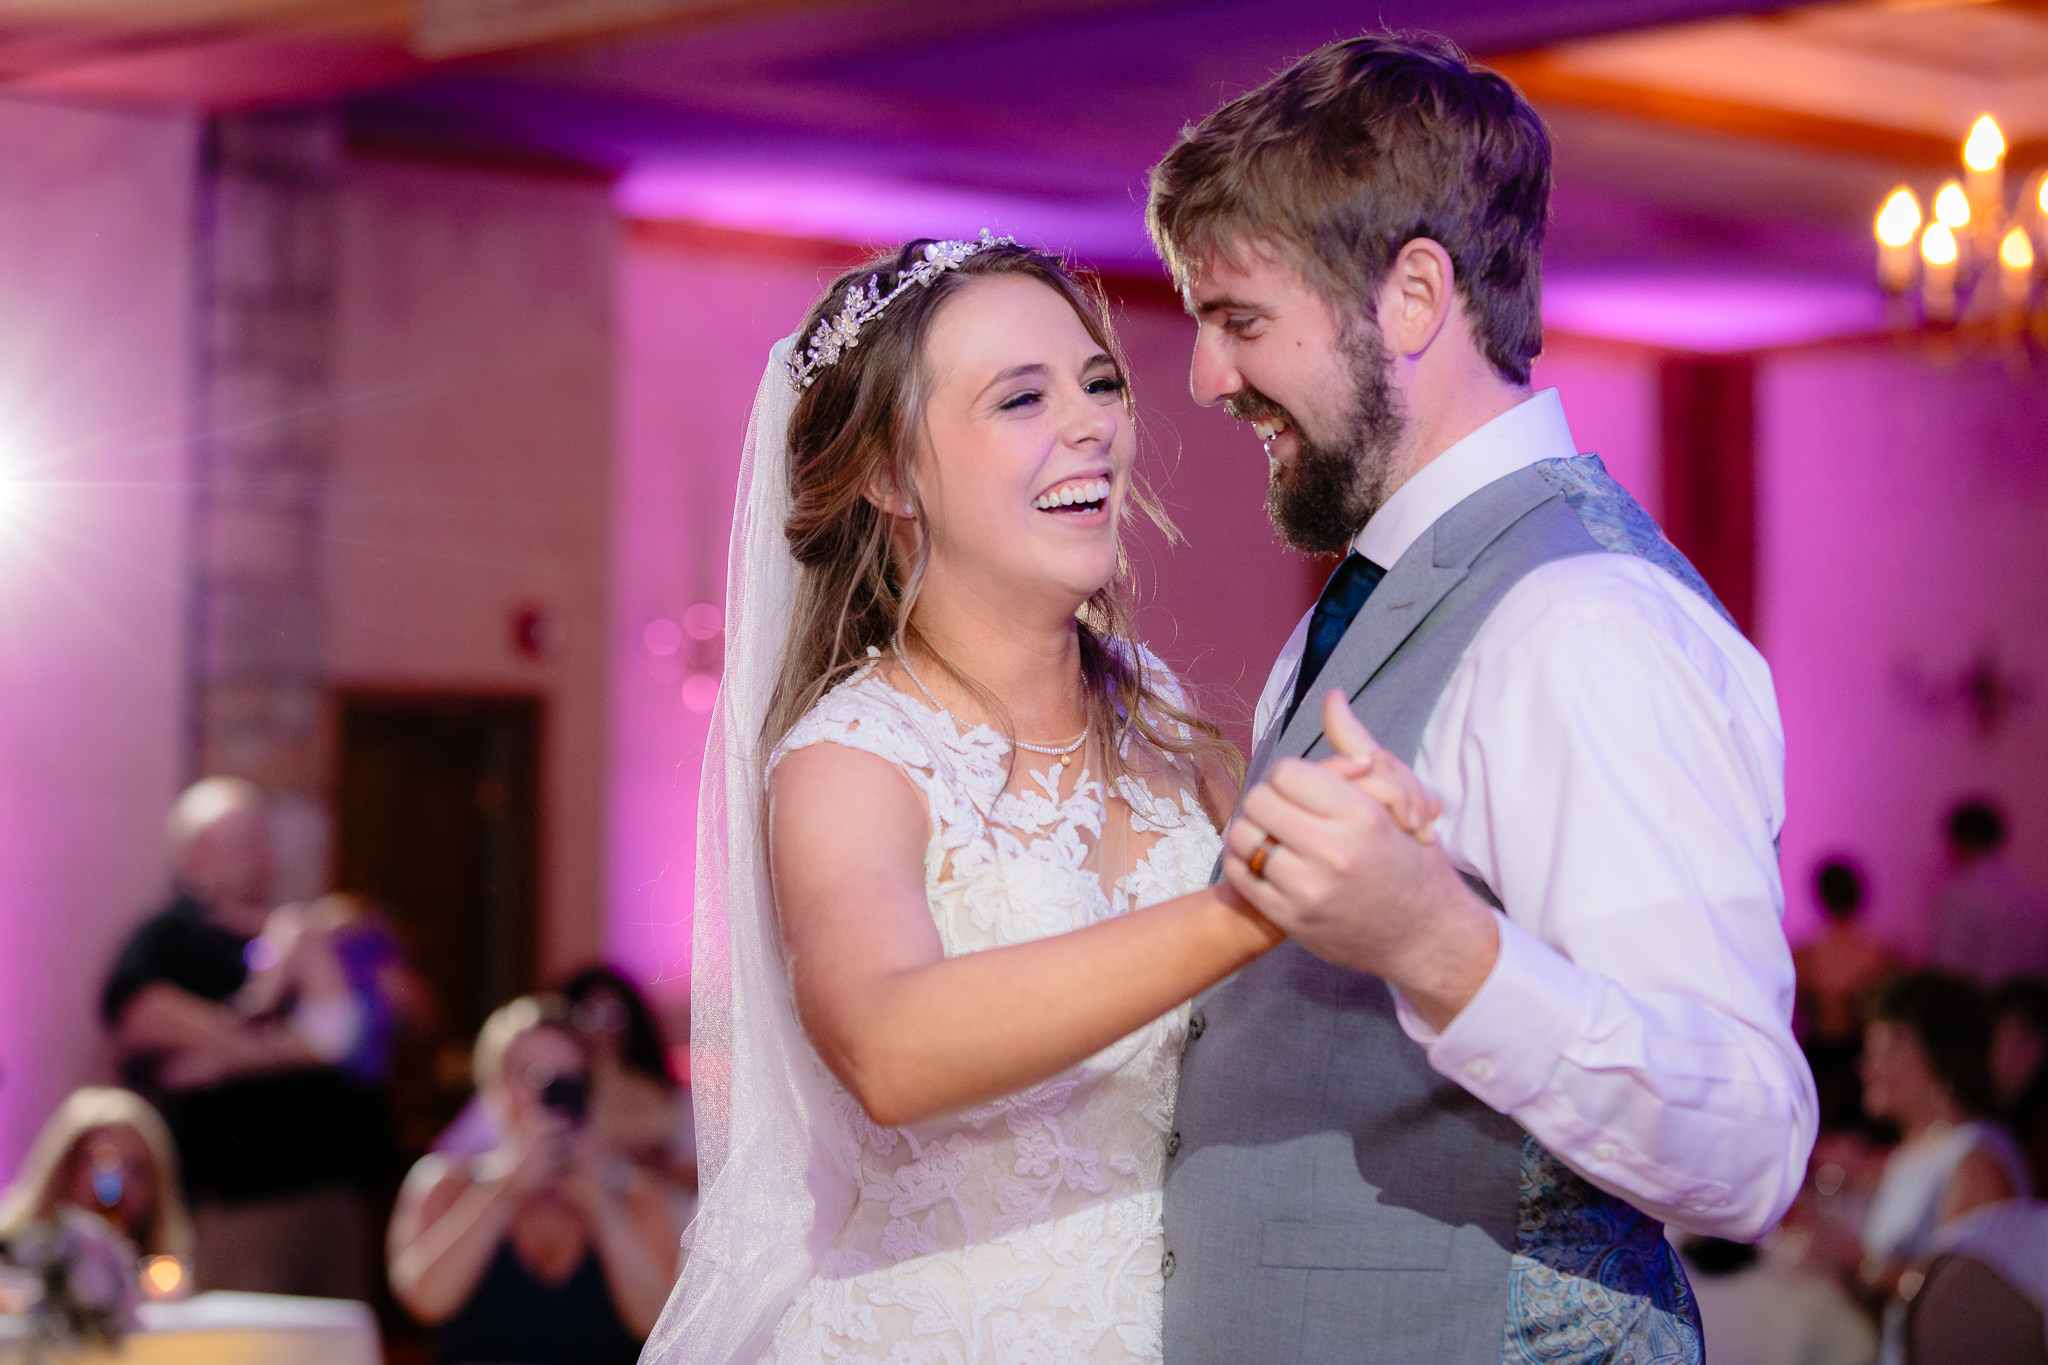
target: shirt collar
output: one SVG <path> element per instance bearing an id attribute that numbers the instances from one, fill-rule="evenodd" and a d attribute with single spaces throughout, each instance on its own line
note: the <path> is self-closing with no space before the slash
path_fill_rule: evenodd
<path id="1" fill-rule="evenodd" d="M 1578 453 L 1555 387 L 1537 393 L 1473 431 L 1428 462 L 1390 496 L 1353 542 L 1353 548 L 1376 564 L 1391 569 L 1425 530 L 1471 494 L 1503 477 L 1540 460 L 1573 457 Z"/>

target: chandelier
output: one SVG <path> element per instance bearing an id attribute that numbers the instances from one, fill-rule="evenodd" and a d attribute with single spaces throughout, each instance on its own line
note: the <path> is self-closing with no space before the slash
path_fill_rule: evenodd
<path id="1" fill-rule="evenodd" d="M 1988 113 L 1976 120 L 1962 146 L 1963 177 L 1943 183 L 1932 197 L 1930 216 L 1908 185 L 1893 189 L 1876 216 L 1877 272 L 1897 322 L 1981 334 L 2009 346 L 2023 345 L 2030 330 L 2048 344 L 2048 309 L 2044 309 L 2037 262 L 2048 256 L 2048 177 L 2031 176 L 2017 202 L 2008 206 L 2005 185 L 2006 141 L 1995 120 Z"/>

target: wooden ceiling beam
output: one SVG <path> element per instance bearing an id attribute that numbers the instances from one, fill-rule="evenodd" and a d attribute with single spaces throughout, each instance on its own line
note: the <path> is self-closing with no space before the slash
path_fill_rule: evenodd
<path id="1" fill-rule="evenodd" d="M 1576 72 L 1547 53 L 1540 51 L 1490 56 L 1485 63 L 1512 81 L 1533 104 L 1581 109 L 1720 135 L 1783 143 L 1829 154 L 1897 165 L 1903 173 L 1960 173 L 1960 141 L 1954 138 L 1612 80 Z M 2029 170 L 2048 162 L 2048 140 L 2032 139 L 2015 143 L 2008 153 L 2008 164 L 2016 170 Z"/>

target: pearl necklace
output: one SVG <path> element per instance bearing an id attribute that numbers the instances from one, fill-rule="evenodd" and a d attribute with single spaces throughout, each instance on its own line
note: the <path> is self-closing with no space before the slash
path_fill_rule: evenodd
<path id="1" fill-rule="evenodd" d="M 1040 754 L 1058 758 L 1062 767 L 1070 766 L 1074 755 L 1087 740 L 1089 731 L 1085 728 L 1076 738 L 1063 746 L 1044 746 L 1017 739 L 1011 741 L 1016 747 Z M 964 730 L 972 727 L 942 704 L 924 683 L 909 663 L 907 657 L 900 649 L 892 647 L 892 651 L 908 676 L 931 705 L 958 725 Z"/>

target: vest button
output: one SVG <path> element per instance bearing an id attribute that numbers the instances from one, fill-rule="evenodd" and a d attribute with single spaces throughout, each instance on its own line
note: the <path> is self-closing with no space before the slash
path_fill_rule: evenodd
<path id="1" fill-rule="evenodd" d="M 1181 1135 L 1175 1130 L 1169 1134 L 1165 1144 L 1165 1155 L 1170 1159 L 1176 1156 L 1181 1148 L 1182 1142 Z"/>
<path id="2" fill-rule="evenodd" d="M 1169 1279 L 1174 1275 L 1176 1266 L 1175 1255 L 1169 1250 L 1163 1254 L 1161 1265 L 1162 1278 Z"/>
<path id="3" fill-rule="evenodd" d="M 1192 1013 L 1187 1025 L 1186 1036 L 1190 1042 L 1197 1040 L 1203 1035 L 1206 1027 L 1206 1019 L 1202 1011 L 1197 1010 Z"/>

